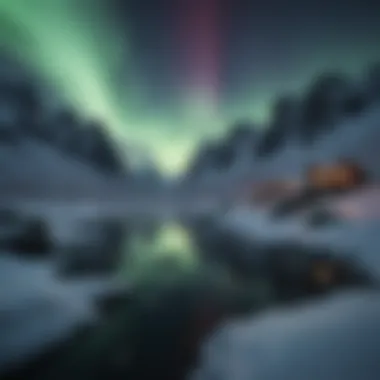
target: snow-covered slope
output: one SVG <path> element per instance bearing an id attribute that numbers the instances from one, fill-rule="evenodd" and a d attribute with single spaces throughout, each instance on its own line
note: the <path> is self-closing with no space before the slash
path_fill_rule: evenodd
<path id="1" fill-rule="evenodd" d="M 275 310 L 242 320 L 228 323 L 212 336 L 204 348 L 198 368 L 190 378 L 192 380 L 230 379 L 239 380 L 306 380 L 334 380 L 338 379 L 353 380 L 375 380 L 379 378 L 380 366 L 378 355 L 380 348 L 380 337 L 378 333 L 380 326 L 380 295 L 376 292 L 357 292 L 344 294 L 334 295 L 326 299 L 280 310 Z"/>

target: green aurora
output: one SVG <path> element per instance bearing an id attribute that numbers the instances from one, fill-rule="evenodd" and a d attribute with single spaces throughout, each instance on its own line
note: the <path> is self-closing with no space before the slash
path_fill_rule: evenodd
<path id="1" fill-rule="evenodd" d="M 193 129 L 192 133 L 181 133 L 173 134 L 173 130 L 167 128 L 167 124 L 174 124 L 179 122 L 166 116 L 156 117 L 138 114 L 137 110 L 141 109 L 141 95 L 137 86 L 133 86 L 133 91 L 122 87 L 116 77 L 112 77 L 121 65 L 129 76 L 136 78 L 138 73 L 130 55 L 126 57 L 126 41 L 119 36 L 115 26 L 110 23 L 105 7 L 99 2 L 87 0 L 0 0 L 0 45 L 17 56 L 51 84 L 67 102 L 86 118 L 102 120 L 116 138 L 125 140 L 131 144 L 144 145 L 153 155 L 162 169 L 168 172 L 177 172 L 185 165 L 195 142 L 195 136 L 198 131 Z M 191 118 L 188 123 L 199 121 Z M 192 130 L 185 126 L 182 130 Z"/>
<path id="2" fill-rule="evenodd" d="M 59 94 L 85 118 L 102 120 L 115 138 L 144 147 L 151 152 L 160 167 L 169 174 L 178 173 L 185 167 L 193 151 L 202 139 L 221 136 L 232 122 L 240 118 L 251 118 L 262 124 L 268 118 L 271 104 L 279 93 L 302 92 L 305 86 L 316 73 L 331 68 L 341 68 L 352 74 L 361 71 L 366 63 L 380 58 L 379 50 L 370 44 L 360 43 L 351 40 L 345 44 L 340 41 L 338 50 L 335 43 L 329 41 L 313 49 L 313 53 L 299 58 L 291 72 L 284 73 L 284 80 L 280 82 L 265 78 L 253 85 L 253 79 L 247 78 L 246 90 L 231 103 L 215 112 L 206 100 L 199 104 L 202 94 L 189 94 L 188 89 L 183 88 L 183 106 L 176 110 L 163 110 L 157 115 L 152 115 L 146 104 L 144 94 L 148 89 L 139 87 L 139 75 L 136 54 L 132 42 L 123 37 L 108 11 L 105 3 L 98 0 L 0 0 L 0 44 L 36 71 L 40 76 L 53 85 Z M 117 75 L 121 73 L 126 74 L 134 85 L 129 87 L 123 86 Z"/>
<path id="3" fill-rule="evenodd" d="M 15 39 L 14 35 L 15 28 L 8 30 L 2 28 L 1 32 L 2 41 L 10 49 L 33 67 L 54 84 L 67 100 L 85 116 L 103 119 L 119 134 L 123 133 L 123 109 L 117 97 L 117 91 L 110 76 L 115 70 L 119 53 L 114 34 L 110 26 L 105 24 L 105 18 L 100 19 L 102 9 L 96 9 L 95 5 L 85 7 L 86 3 L 82 2 L 79 8 L 77 0 L 1 0 L 1 9 L 2 19 L 7 21 L 7 25 L 17 25 L 19 38 Z M 90 8 L 92 13 L 87 13 Z"/>

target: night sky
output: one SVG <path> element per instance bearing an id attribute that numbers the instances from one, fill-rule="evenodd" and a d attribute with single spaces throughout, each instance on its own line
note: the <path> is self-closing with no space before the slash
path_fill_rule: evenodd
<path id="1" fill-rule="evenodd" d="M 69 102 L 87 117 L 103 118 L 110 129 L 121 138 L 126 138 L 133 143 L 146 146 L 165 170 L 177 171 L 187 162 L 190 152 L 202 138 L 221 134 L 233 120 L 251 118 L 259 124 L 266 118 L 272 101 L 280 94 L 300 91 L 320 72 L 326 70 L 342 70 L 354 74 L 362 72 L 370 62 L 380 60 L 380 6 L 376 1 L 362 0 L 287 0 L 249 1 L 245 0 L 101 0 L 33 0 L 0 0 L 0 20 L 8 20 L 0 30 L 1 41 L 18 53 L 61 91 Z"/>

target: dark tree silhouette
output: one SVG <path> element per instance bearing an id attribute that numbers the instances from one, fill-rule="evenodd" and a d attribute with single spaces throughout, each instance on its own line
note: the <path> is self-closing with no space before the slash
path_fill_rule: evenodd
<path id="1" fill-rule="evenodd" d="M 225 143 L 220 144 L 212 143 L 208 143 L 202 147 L 194 159 L 191 165 L 189 170 L 190 178 L 195 178 L 202 173 L 205 169 L 223 169 L 227 167 L 232 162 L 233 158 L 232 150 L 230 146 Z"/>
<path id="2" fill-rule="evenodd" d="M 333 127 L 342 116 L 352 116 L 362 111 L 365 106 L 365 97 L 358 89 L 343 76 L 338 74 L 329 73 L 318 78 L 311 86 L 305 98 L 304 105 L 302 123 L 300 130 L 300 137 L 302 141 L 309 143 L 313 141 L 319 134 L 324 132 Z"/>
<path id="3" fill-rule="evenodd" d="M 268 129 L 265 131 L 257 149 L 257 156 L 266 156 L 273 153 L 282 147 L 286 139 L 288 139 L 294 132 L 299 122 L 299 110 L 300 108 L 298 102 L 294 98 L 287 96 L 282 96 L 275 104 L 273 108 L 273 113 L 272 120 Z"/>
<path id="4" fill-rule="evenodd" d="M 219 146 L 215 147 L 213 154 L 213 166 L 218 169 L 225 170 L 229 168 L 233 164 L 236 157 L 236 152 L 235 147 L 230 144 L 231 143 L 226 142 L 219 145 Z"/>
<path id="5" fill-rule="evenodd" d="M 268 156 L 272 154 L 280 148 L 281 144 L 285 138 L 285 132 L 281 125 L 277 124 L 272 124 L 274 125 L 270 125 L 264 133 L 262 139 L 259 144 L 256 151 L 257 156 L 262 157 Z"/>
<path id="6" fill-rule="evenodd" d="M 46 225 L 42 222 L 35 221 L 37 222 L 32 222 L 25 225 L 22 232 L 19 236 L 8 239 L 5 239 L 0 242 L 0 247 L 21 256 L 36 257 L 44 257 L 49 255 L 52 253 L 53 245 L 53 241 Z"/>
<path id="7" fill-rule="evenodd" d="M 72 153 L 77 149 L 78 141 L 78 137 L 81 128 L 79 120 L 75 113 L 70 110 L 66 109 L 59 112 L 50 119 L 41 124 L 38 133 L 39 137 L 55 145 L 60 149 L 67 152 Z"/>
<path id="8" fill-rule="evenodd" d="M 23 81 L 19 81 L 9 78 L 0 78 L 0 130 L 3 138 L 13 139 L 17 136 L 23 135 L 26 132 L 30 132 L 41 117 L 42 109 L 38 94 L 32 84 Z"/>
<path id="9" fill-rule="evenodd" d="M 188 167 L 187 172 L 187 180 L 191 181 L 195 180 L 201 176 L 203 172 L 206 168 L 211 162 L 212 151 L 212 147 L 210 143 L 203 143 L 203 145 L 201 146 L 193 157 Z"/>
<path id="10" fill-rule="evenodd" d="M 126 164 L 122 162 L 121 158 L 118 154 L 111 140 L 106 133 L 104 128 L 99 122 L 91 122 L 81 130 L 80 144 L 78 153 L 82 158 L 98 167 L 106 172 L 119 173 L 123 172 L 125 170 Z"/>
<path id="11" fill-rule="evenodd" d="M 291 96 L 281 96 L 273 106 L 273 121 L 277 123 L 282 122 L 288 129 L 290 133 L 294 125 L 298 123 L 300 118 L 300 105 L 298 99 Z"/>
<path id="12" fill-rule="evenodd" d="M 96 274 L 105 275 L 114 272 L 120 264 L 121 256 L 123 253 L 125 246 L 127 232 L 123 225 L 117 222 L 109 222 L 107 223 L 100 223 L 89 226 L 88 232 L 90 236 L 89 243 L 60 249 L 60 263 L 59 268 L 60 274 L 67 276 L 73 276 L 92 275 Z"/>
<path id="13" fill-rule="evenodd" d="M 257 130 L 253 124 L 249 121 L 239 121 L 231 129 L 230 134 L 226 138 L 227 143 L 231 145 L 235 149 L 236 153 L 244 146 L 248 146 L 254 152 L 256 148 L 257 142 Z"/>
<path id="14" fill-rule="evenodd" d="M 344 104 L 344 114 L 354 116 L 359 114 L 364 110 L 368 103 L 366 96 L 363 91 L 356 90 L 352 92 L 352 93 L 347 99 Z"/>
<path id="15" fill-rule="evenodd" d="M 18 255 L 42 257 L 50 254 L 53 246 L 53 242 L 50 235 L 50 232 L 47 226 L 44 222 L 36 220 L 26 220 L 20 217 L 14 212 L 9 209 L 2 209 L 0 212 L 0 248 L 8 252 L 12 252 Z"/>
<path id="16" fill-rule="evenodd" d="M 254 134 L 254 126 L 248 121 L 240 121 L 235 124 L 232 127 L 229 134 L 227 135 L 226 140 L 233 145 L 235 144 L 239 144 L 243 142 L 248 139 L 252 139 Z"/>

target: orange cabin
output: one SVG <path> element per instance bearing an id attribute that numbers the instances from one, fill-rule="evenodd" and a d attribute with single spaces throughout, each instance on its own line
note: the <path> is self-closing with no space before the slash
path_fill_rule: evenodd
<path id="1" fill-rule="evenodd" d="M 329 165 L 322 165 L 324 166 L 317 165 L 310 168 L 307 174 L 307 182 L 312 188 L 340 190 L 353 188 L 361 185 L 365 180 L 365 174 L 359 166 L 351 163 L 342 162 Z"/>

